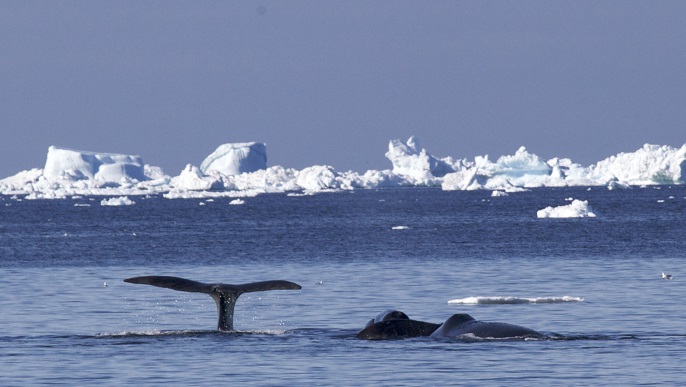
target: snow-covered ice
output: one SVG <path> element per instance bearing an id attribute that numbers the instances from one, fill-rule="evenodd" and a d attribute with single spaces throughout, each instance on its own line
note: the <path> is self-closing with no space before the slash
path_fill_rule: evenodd
<path id="1" fill-rule="evenodd" d="M 596 215 L 589 206 L 587 201 L 574 200 L 569 204 L 556 207 L 549 206 L 541 210 L 537 211 L 537 218 L 575 218 L 596 217 Z"/>
<path id="2" fill-rule="evenodd" d="M 140 156 L 106 153 L 99 153 L 73 150 L 54 146 L 49 146 L 45 166 L 43 170 L 43 176 L 50 179 L 57 179 L 76 180 L 91 179 L 109 182 L 117 182 L 128 179 L 143 181 L 149 179 L 145 176 L 143 163 Z"/>
<path id="3" fill-rule="evenodd" d="M 121 206 L 134 205 L 135 203 L 134 201 L 125 196 L 121 196 L 123 197 L 113 197 L 108 199 L 104 199 L 100 201 L 101 206 Z"/>
<path id="4" fill-rule="evenodd" d="M 390 141 L 386 155 L 393 169 L 369 170 L 361 174 L 353 171 L 341 172 L 329 165 L 314 165 L 301 170 L 279 166 L 267 166 L 266 144 L 256 142 L 223 144 L 207 157 L 199 167 L 189 164 L 176 176 L 168 176 L 160 167 L 144 164 L 140 156 L 72 150 L 53 146 L 49 148 L 44 168 L 30 169 L 0 180 L 0 195 L 19 195 L 23 199 L 60 199 L 76 195 L 89 196 L 132 196 L 160 194 L 167 198 L 247 197 L 265 193 L 285 193 L 310 194 L 320 192 L 391 187 L 437 186 L 445 190 L 490 190 L 494 196 L 523 191 L 536 187 L 603 186 L 609 189 L 628 189 L 632 186 L 683 184 L 686 178 L 686 145 L 676 149 L 669 146 L 645 145 L 633 153 L 621 153 L 586 167 L 565 158 L 555 158 L 545 161 L 524 147 L 520 147 L 513 155 L 504 155 L 492 162 L 487 155 L 475 156 L 472 160 L 435 157 L 422 147 L 414 135 L 406 141 L 395 139 Z"/>
<path id="5" fill-rule="evenodd" d="M 246 143 L 230 143 L 221 145 L 201 163 L 200 169 L 203 173 L 207 173 L 211 171 L 216 171 L 226 175 L 237 175 L 243 173 L 250 173 L 267 168 L 267 158 L 266 143 L 248 142 Z"/>
<path id="6" fill-rule="evenodd" d="M 499 297 L 485 296 L 475 296 L 473 297 L 469 297 L 458 299 L 452 299 L 447 302 L 450 304 L 471 305 L 480 304 L 518 304 L 541 303 L 555 303 L 578 302 L 584 301 L 584 298 L 580 297 L 567 296 L 555 297 L 523 297 L 503 296 Z"/>

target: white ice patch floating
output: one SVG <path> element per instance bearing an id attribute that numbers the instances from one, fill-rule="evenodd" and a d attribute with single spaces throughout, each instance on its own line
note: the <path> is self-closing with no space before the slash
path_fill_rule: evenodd
<path id="1" fill-rule="evenodd" d="M 395 230 L 406 230 L 410 229 L 410 227 L 406 226 L 394 226 L 390 229 Z"/>
<path id="2" fill-rule="evenodd" d="M 242 205 L 246 203 L 244 200 L 240 199 L 234 199 L 229 202 L 230 205 Z"/>
<path id="3" fill-rule="evenodd" d="M 556 297 L 530 297 L 532 298 L 507 296 L 505 297 L 496 297 L 477 296 L 473 297 L 469 297 L 460 299 L 453 299 L 448 301 L 448 304 L 477 305 L 475 304 L 518 304 L 555 303 L 578 302 L 583 302 L 585 298 L 568 296 Z"/>
<path id="4" fill-rule="evenodd" d="M 596 215 L 589 206 L 587 201 L 573 200 L 570 204 L 556 207 L 549 206 L 541 210 L 537 211 L 537 218 L 577 218 L 596 217 Z"/>
<path id="5" fill-rule="evenodd" d="M 115 197 L 107 199 L 104 199 L 100 202 L 101 206 L 120 206 L 133 205 L 136 203 L 133 201 L 125 196 L 121 197 Z"/>

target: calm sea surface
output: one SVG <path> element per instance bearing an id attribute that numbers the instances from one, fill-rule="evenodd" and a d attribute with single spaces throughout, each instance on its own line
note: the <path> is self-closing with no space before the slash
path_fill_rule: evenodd
<path id="1" fill-rule="evenodd" d="M 21 201 L 0 195 L 0 386 L 57 384 L 74 385 L 211 385 L 235 383 L 261 385 L 665 385 L 686 385 L 686 307 L 686 186 L 609 191 L 605 188 L 540 189 L 493 198 L 490 191 L 454 192 L 420 188 L 359 191 L 296 197 L 274 193 L 246 199 L 244 205 L 229 205 L 230 199 L 191 200 L 133 197 L 135 206 L 101 207 L 99 198 Z M 551 335 L 549 340 L 479 340 L 422 338 L 390 341 L 364 341 L 353 338 L 368 320 L 387 308 L 400 309 L 415 319 L 440 323 L 455 313 L 468 313 L 479 320 L 511 322 Z M 216 306 L 208 295 L 123 283 L 124 278 L 145 275 L 171 275 L 207 282 L 242 283 L 280 278 L 300 283 L 302 290 L 243 294 L 236 305 L 235 333 L 216 333 Z M 582 219 L 536 219 L 537 209 L 568 204 L 568 198 L 587 200 L 598 217 Z M 447 301 L 469 297 L 563 297 L 582 297 L 583 302 L 455 305 Z M 675 275 L 673 280 L 660 279 L 661 271 Z"/>

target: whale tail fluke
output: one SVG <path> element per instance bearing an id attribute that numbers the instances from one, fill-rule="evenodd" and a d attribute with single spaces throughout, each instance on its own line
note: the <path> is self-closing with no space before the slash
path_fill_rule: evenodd
<path id="1" fill-rule="evenodd" d="M 136 277 L 124 279 L 124 282 L 138 284 L 146 284 L 159 287 L 167 288 L 180 291 L 191 292 L 212 293 L 212 285 L 177 277 L 165 276 L 143 276 L 141 277 Z"/>
<path id="2" fill-rule="evenodd" d="M 244 284 L 225 284 L 221 283 L 209 284 L 178 277 L 168 276 L 144 276 L 125 279 L 124 282 L 138 284 L 144 284 L 171 289 L 179 291 L 204 293 L 210 295 L 215 301 L 217 305 L 218 315 L 218 330 L 229 331 L 233 331 L 233 316 L 235 304 L 239 296 L 244 293 L 274 290 L 296 290 L 301 289 L 301 286 L 293 282 L 281 280 L 274 280 L 248 283 Z"/>

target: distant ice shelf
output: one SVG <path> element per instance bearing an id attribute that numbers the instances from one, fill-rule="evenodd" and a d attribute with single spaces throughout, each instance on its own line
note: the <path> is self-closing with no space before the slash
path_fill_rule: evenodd
<path id="1" fill-rule="evenodd" d="M 604 186 L 610 189 L 625 189 L 638 185 L 684 184 L 686 177 L 686 144 L 679 148 L 646 144 L 635 152 L 618 154 L 586 167 L 565 158 L 555 158 L 545 161 L 522 146 L 512 155 L 505 155 L 492 162 L 487 155 L 476 156 L 473 160 L 435 157 L 422 147 L 418 139 L 412 135 L 407 141 L 391 140 L 386 155 L 393 169 L 369 170 L 361 174 L 353 171 L 339 172 L 329 165 L 315 165 L 301 170 L 279 166 L 267 166 L 266 144 L 256 142 L 221 144 L 212 154 L 208 155 L 199 167 L 189 164 L 176 176 L 168 176 L 160 167 L 144 164 L 140 156 L 75 150 L 53 146 L 49 147 L 45 167 L 22 171 L 13 176 L 0 180 L 0 194 L 21 196 L 25 199 L 60 199 L 76 195 L 127 196 L 161 194 L 168 198 L 248 197 L 265 193 L 289 193 L 306 194 L 346 190 L 392 187 L 440 187 L 444 190 L 491 190 L 495 197 L 539 187 Z M 539 216 L 547 217 L 554 216 L 564 209 L 552 209 Z"/>

